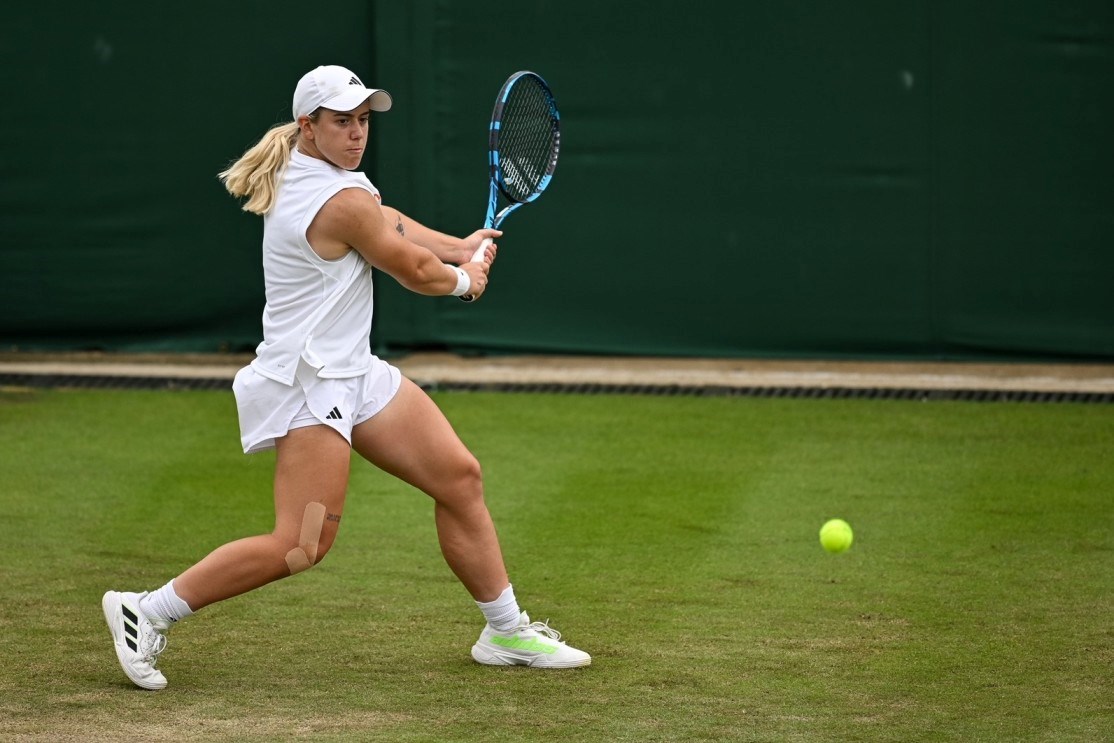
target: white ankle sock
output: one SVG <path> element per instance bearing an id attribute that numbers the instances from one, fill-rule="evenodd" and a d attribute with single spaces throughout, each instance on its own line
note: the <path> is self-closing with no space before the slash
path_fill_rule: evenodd
<path id="1" fill-rule="evenodd" d="M 493 602 L 476 602 L 478 606 L 493 629 L 499 632 L 510 632 L 518 626 L 521 610 L 515 597 L 512 584 L 508 586 Z"/>
<path id="2" fill-rule="evenodd" d="M 173 587 L 173 581 L 169 581 L 165 586 L 149 594 L 140 601 L 140 609 L 149 619 L 156 618 L 171 624 L 190 616 L 194 613 L 187 603 L 178 596 Z"/>

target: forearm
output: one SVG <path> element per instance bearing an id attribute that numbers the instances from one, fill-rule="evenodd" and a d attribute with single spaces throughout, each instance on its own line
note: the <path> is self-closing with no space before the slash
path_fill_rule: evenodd
<path id="1" fill-rule="evenodd" d="M 394 208 L 384 206 L 383 210 L 391 225 L 397 232 L 416 244 L 430 250 L 442 262 L 456 263 L 461 262 L 467 254 L 467 250 L 462 239 L 440 232 L 425 226 Z"/>
<path id="2" fill-rule="evenodd" d="M 428 296 L 441 296 L 456 294 L 470 285 L 470 281 L 467 276 L 461 277 L 461 269 L 446 264 L 429 251 L 409 270 L 401 271 L 393 275 L 398 282 L 412 292 Z"/>

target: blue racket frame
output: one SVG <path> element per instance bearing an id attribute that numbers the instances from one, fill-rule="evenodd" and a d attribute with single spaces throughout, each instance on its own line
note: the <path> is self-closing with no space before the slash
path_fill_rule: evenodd
<path id="1" fill-rule="evenodd" d="M 489 164 L 491 184 L 485 226 L 491 228 L 498 228 L 508 215 L 520 206 L 536 200 L 550 183 L 557 164 L 560 147 L 560 116 L 555 100 L 547 83 L 539 74 L 525 70 L 517 72 L 510 76 L 500 89 L 493 112 L 489 133 Z M 530 77 L 544 92 L 548 105 L 554 137 L 554 144 L 545 172 L 536 187 L 525 199 L 517 198 L 512 194 L 507 186 L 500 161 L 499 146 L 504 107 L 515 85 Z M 497 213 L 499 192 L 511 203 Z"/>
<path id="2" fill-rule="evenodd" d="M 555 170 L 560 149 L 560 115 L 550 88 L 544 79 L 532 71 L 525 70 L 514 73 L 506 80 L 500 90 L 493 110 L 489 133 L 489 198 L 484 227 L 497 229 L 512 211 L 537 199 L 548 186 Z M 544 172 L 531 192 L 523 197 L 512 192 L 507 183 L 501 165 L 499 149 L 504 107 L 515 86 L 527 79 L 538 86 L 545 96 L 553 138 L 553 143 Z M 492 239 L 485 239 L 470 259 L 474 262 L 484 260 L 486 250 Z M 498 212 L 498 199 L 500 192 L 510 203 Z M 473 295 L 460 296 L 461 301 L 470 302 L 474 300 Z"/>

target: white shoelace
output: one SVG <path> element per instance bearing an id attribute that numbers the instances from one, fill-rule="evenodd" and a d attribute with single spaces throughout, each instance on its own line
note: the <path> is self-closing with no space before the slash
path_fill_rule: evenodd
<path id="1" fill-rule="evenodd" d="M 555 641 L 560 642 L 561 637 L 561 633 L 554 628 L 549 626 L 549 618 L 543 622 L 533 622 L 526 627 L 526 629 L 535 631 Z"/>
<path id="2" fill-rule="evenodd" d="M 149 662 L 153 666 L 156 664 L 158 655 L 166 648 L 167 643 L 167 639 L 165 635 L 152 628 L 146 635 L 140 648 L 145 661 Z"/>

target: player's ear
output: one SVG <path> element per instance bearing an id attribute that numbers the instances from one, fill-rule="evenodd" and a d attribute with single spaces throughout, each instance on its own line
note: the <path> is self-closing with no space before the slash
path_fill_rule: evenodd
<path id="1" fill-rule="evenodd" d="M 301 136 L 310 141 L 314 140 L 313 139 L 312 121 L 309 116 L 304 115 L 299 117 L 297 122 Z"/>

